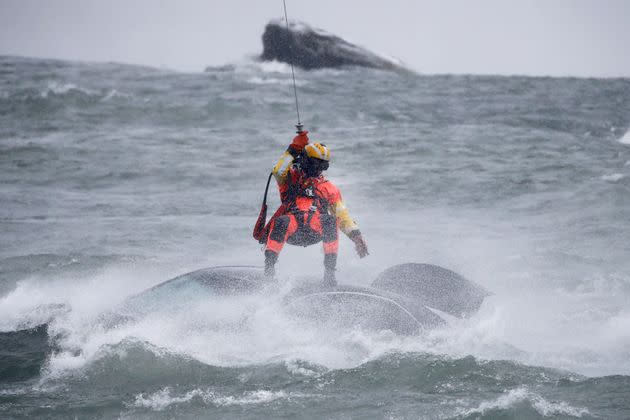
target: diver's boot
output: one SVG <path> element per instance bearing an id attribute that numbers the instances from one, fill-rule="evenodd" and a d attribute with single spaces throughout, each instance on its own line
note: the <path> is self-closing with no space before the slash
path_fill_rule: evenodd
<path id="1" fill-rule="evenodd" d="M 332 253 L 330 254 L 325 254 L 324 259 L 324 266 L 325 270 L 324 271 L 323 282 L 324 286 L 329 287 L 335 287 L 337 284 L 335 272 L 337 258 L 337 254 Z"/>
<path id="2" fill-rule="evenodd" d="M 278 258 L 278 254 L 270 250 L 265 250 L 265 263 L 264 274 L 267 279 L 272 280 L 275 278 L 275 264 Z"/>
<path id="3" fill-rule="evenodd" d="M 336 270 L 332 270 L 326 269 L 324 272 L 323 281 L 323 285 L 326 287 L 333 287 L 337 286 L 335 271 Z"/>

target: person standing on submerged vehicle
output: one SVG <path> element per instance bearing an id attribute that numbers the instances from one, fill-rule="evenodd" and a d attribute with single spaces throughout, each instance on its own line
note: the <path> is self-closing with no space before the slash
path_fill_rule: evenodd
<path id="1" fill-rule="evenodd" d="M 274 167 L 272 172 L 278 184 L 282 204 L 269 223 L 265 249 L 265 274 L 269 277 L 275 276 L 275 264 L 285 243 L 307 247 L 322 240 L 324 252 L 324 284 L 331 286 L 336 285 L 335 273 L 338 248 L 338 230 L 341 229 L 354 243 L 360 259 L 368 255 L 367 246 L 355 221 L 350 217 L 349 212 L 342 200 L 339 189 L 321 174 L 329 167 L 330 151 L 323 143 L 309 143 L 308 131 L 298 131 L 291 144 Z"/>

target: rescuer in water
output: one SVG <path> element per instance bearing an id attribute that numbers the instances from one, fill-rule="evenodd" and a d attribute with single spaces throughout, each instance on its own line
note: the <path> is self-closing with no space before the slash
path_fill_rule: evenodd
<path id="1" fill-rule="evenodd" d="M 329 167 L 330 151 L 323 143 L 309 143 L 308 131 L 298 131 L 291 144 L 274 167 L 272 172 L 278 183 L 282 204 L 269 222 L 265 250 L 265 274 L 270 277 L 275 276 L 275 264 L 285 242 L 293 245 L 310 246 L 322 240 L 324 253 L 324 284 L 331 286 L 336 285 L 335 272 L 338 248 L 338 230 L 341 229 L 354 243 L 360 259 L 368 255 L 367 246 L 355 221 L 350 217 L 349 212 L 342 200 L 339 189 L 321 174 Z"/>

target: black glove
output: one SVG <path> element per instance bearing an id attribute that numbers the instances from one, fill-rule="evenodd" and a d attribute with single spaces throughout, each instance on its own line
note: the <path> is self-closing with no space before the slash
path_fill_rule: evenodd
<path id="1" fill-rule="evenodd" d="M 363 258 L 369 254 L 368 250 L 367 245 L 361 234 L 360 230 L 355 230 L 349 233 L 349 238 L 355 243 L 355 249 L 359 257 Z"/>

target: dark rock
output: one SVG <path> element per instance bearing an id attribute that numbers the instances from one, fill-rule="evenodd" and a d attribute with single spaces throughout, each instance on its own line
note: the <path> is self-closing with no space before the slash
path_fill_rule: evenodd
<path id="1" fill-rule="evenodd" d="M 387 70 L 409 72 L 403 65 L 392 60 L 382 57 L 363 48 L 350 43 L 336 36 L 311 27 L 303 23 L 291 22 L 288 30 L 284 20 L 272 20 L 267 24 L 262 37 L 263 47 L 262 60 L 269 61 L 275 60 L 287 63 L 292 63 L 296 66 L 306 69 L 337 68 L 347 66 L 359 66 Z"/>

